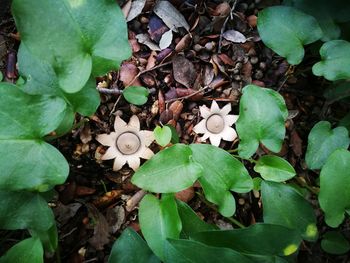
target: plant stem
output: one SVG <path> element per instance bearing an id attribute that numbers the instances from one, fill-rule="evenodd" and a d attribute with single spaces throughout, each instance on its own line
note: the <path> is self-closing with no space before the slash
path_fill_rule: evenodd
<path id="1" fill-rule="evenodd" d="M 251 158 L 244 158 L 238 155 L 232 154 L 230 155 L 233 156 L 233 157 L 248 161 L 252 163 L 255 163 L 256 165 L 257 161 Z M 234 150 L 230 150 L 227 152 L 232 153 L 235 149 Z"/>
<path id="2" fill-rule="evenodd" d="M 203 202 L 209 207 L 213 210 L 219 213 L 217 209 L 213 204 L 206 200 L 204 196 L 200 192 L 196 192 L 197 196 L 198 195 L 202 202 Z M 236 219 L 232 217 L 223 217 L 240 228 L 245 228 L 245 226 Z"/>
<path id="3" fill-rule="evenodd" d="M 242 224 L 236 219 L 232 217 L 224 217 L 232 223 L 241 228 L 245 228 L 246 227 Z"/>

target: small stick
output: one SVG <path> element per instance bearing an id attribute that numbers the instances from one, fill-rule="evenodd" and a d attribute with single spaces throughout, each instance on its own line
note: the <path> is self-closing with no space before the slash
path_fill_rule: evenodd
<path id="1" fill-rule="evenodd" d="M 211 87 L 210 86 L 206 86 L 198 90 L 197 91 L 190 94 L 186 96 L 181 97 L 168 100 L 165 101 L 165 103 L 168 103 L 179 100 L 187 99 L 207 89 Z"/>
<path id="2" fill-rule="evenodd" d="M 172 64 L 172 61 L 170 61 L 165 63 L 152 67 L 152 68 L 141 71 L 125 86 L 125 88 L 130 86 L 135 80 L 143 74 L 149 72 L 167 65 Z"/>
<path id="3" fill-rule="evenodd" d="M 100 93 L 105 94 L 110 94 L 119 95 L 123 92 L 120 89 L 116 88 L 110 89 L 106 88 L 102 88 L 98 87 L 96 88 Z"/>
<path id="4" fill-rule="evenodd" d="M 129 212 L 131 212 L 141 200 L 146 194 L 146 191 L 142 190 L 141 190 L 136 193 L 127 201 L 126 206 L 126 210 Z"/>
<path id="5" fill-rule="evenodd" d="M 218 51 L 219 55 L 221 53 L 221 49 L 222 45 L 223 34 L 226 28 L 226 26 L 230 18 L 232 19 L 233 17 L 233 13 L 236 7 L 237 1 L 238 0 L 235 0 L 233 3 L 232 7 L 230 11 L 230 13 L 226 18 L 221 29 L 219 41 L 218 46 Z"/>

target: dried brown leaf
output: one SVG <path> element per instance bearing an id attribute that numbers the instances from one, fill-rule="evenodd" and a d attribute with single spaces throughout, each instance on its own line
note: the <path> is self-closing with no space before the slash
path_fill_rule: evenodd
<path id="1" fill-rule="evenodd" d="M 179 55 L 173 58 L 173 71 L 174 79 L 179 83 L 183 85 L 188 88 L 190 88 L 193 84 L 196 78 L 196 71 L 192 62 L 185 58 L 184 56 Z"/>
<path id="2" fill-rule="evenodd" d="M 159 1 L 153 10 L 156 15 L 162 19 L 164 23 L 168 26 L 168 28 L 174 31 L 174 32 L 178 32 L 177 28 L 184 27 L 188 32 L 190 27 L 189 25 L 181 13 L 168 1 Z"/>
<path id="3" fill-rule="evenodd" d="M 93 220 L 94 224 L 94 231 L 93 236 L 87 241 L 97 250 L 103 250 L 105 245 L 109 243 L 109 227 L 108 223 L 106 219 L 93 204 L 86 204 L 87 210 L 88 208 L 89 217 Z"/>
<path id="4" fill-rule="evenodd" d="M 126 18 L 127 23 L 135 18 L 140 14 L 141 14 L 146 2 L 146 0 L 133 0 L 131 4 L 130 10 Z"/>

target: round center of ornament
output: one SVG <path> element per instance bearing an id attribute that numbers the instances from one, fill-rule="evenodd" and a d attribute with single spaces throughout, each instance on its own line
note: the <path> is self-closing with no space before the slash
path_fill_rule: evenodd
<path id="1" fill-rule="evenodd" d="M 117 138 L 116 145 L 118 149 L 121 153 L 125 155 L 129 155 L 133 154 L 139 150 L 141 143 L 139 137 L 133 133 L 129 132 L 126 132 L 122 134 Z"/>
<path id="2" fill-rule="evenodd" d="M 225 124 L 223 117 L 217 114 L 215 114 L 211 116 L 207 119 L 206 126 L 208 131 L 212 133 L 217 134 L 223 131 Z"/>

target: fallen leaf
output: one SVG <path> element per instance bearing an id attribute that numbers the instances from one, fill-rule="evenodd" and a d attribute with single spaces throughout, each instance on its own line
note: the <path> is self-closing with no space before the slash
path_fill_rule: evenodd
<path id="1" fill-rule="evenodd" d="M 239 31 L 233 30 L 229 30 L 223 33 L 223 37 L 227 40 L 234 43 L 245 43 L 247 40 L 245 36 L 241 33 Z"/>
<path id="2" fill-rule="evenodd" d="M 129 13 L 128 14 L 126 20 L 128 22 L 132 20 L 138 16 L 142 11 L 145 5 L 146 1 L 147 0 L 136 0 L 132 1 Z"/>
<path id="3" fill-rule="evenodd" d="M 186 203 L 188 203 L 194 196 L 194 188 L 192 187 L 190 187 L 186 189 L 176 193 L 175 196 L 177 199 L 182 201 Z"/>
<path id="4" fill-rule="evenodd" d="M 108 223 L 106 219 L 93 204 L 85 204 L 88 210 L 89 218 L 93 219 L 94 225 L 94 231 L 93 236 L 87 241 L 97 250 L 103 250 L 105 245 L 109 243 L 109 227 Z"/>
<path id="5" fill-rule="evenodd" d="M 184 50 L 189 47 L 189 46 L 191 42 L 192 38 L 190 33 L 189 33 L 185 35 L 177 44 L 175 48 L 175 51 L 178 53 Z"/>
<path id="6" fill-rule="evenodd" d="M 79 134 L 81 142 L 85 144 L 86 144 L 92 140 L 92 137 L 90 127 L 88 124 L 86 124 Z"/>
<path id="7" fill-rule="evenodd" d="M 148 31 L 151 39 L 156 42 L 159 43 L 160 40 L 163 34 L 169 30 L 169 29 L 163 21 L 162 19 L 155 15 L 154 15 L 150 17 L 150 18 L 148 26 L 149 30 Z"/>
<path id="8" fill-rule="evenodd" d="M 124 86 L 132 85 L 133 86 L 142 86 L 139 79 L 137 78 L 133 81 L 133 80 L 137 75 L 139 71 L 137 67 L 132 63 L 128 62 L 124 62 L 121 66 L 119 74 L 120 74 L 120 79 L 123 83 Z M 132 80 L 133 82 L 131 83 Z"/>
<path id="9" fill-rule="evenodd" d="M 301 157 L 302 153 L 302 140 L 296 130 L 294 129 L 291 133 L 290 143 L 293 151 L 294 153 L 297 157 Z"/>
<path id="10" fill-rule="evenodd" d="M 161 50 L 158 45 L 153 42 L 148 34 L 139 34 L 135 36 L 137 40 L 140 44 L 144 44 L 145 45 L 149 48 L 154 51 L 159 51 Z"/>
<path id="11" fill-rule="evenodd" d="M 169 110 L 173 112 L 173 119 L 177 121 L 179 118 L 182 112 L 183 108 L 183 103 L 180 101 L 175 101 L 170 105 Z"/>
<path id="12" fill-rule="evenodd" d="M 110 232 L 112 233 L 116 233 L 121 227 L 125 221 L 125 211 L 123 207 L 124 206 L 114 206 L 116 207 L 111 207 L 107 208 L 106 217 L 108 223 L 110 227 Z"/>
<path id="13" fill-rule="evenodd" d="M 174 58 L 173 59 L 173 71 L 174 79 L 181 84 L 188 88 L 190 88 L 193 84 L 196 78 L 196 71 L 192 62 L 185 58 L 184 56 L 179 55 Z"/>
<path id="14" fill-rule="evenodd" d="M 107 206 L 112 203 L 116 201 L 116 200 L 120 198 L 123 192 L 122 190 L 111 190 L 113 191 L 106 192 L 104 195 L 93 201 L 93 204 L 98 207 Z"/>
<path id="15" fill-rule="evenodd" d="M 159 45 L 160 49 L 162 50 L 169 47 L 170 46 L 172 42 L 173 36 L 172 30 L 168 30 L 170 31 L 165 32 L 162 36 L 160 40 Z"/>
<path id="16" fill-rule="evenodd" d="M 83 204 L 77 203 L 71 203 L 67 205 L 63 205 L 65 204 L 59 202 L 55 208 L 53 210 L 57 220 L 60 224 L 61 225 L 65 225 L 70 219 L 74 217 L 82 205 Z"/>
<path id="17" fill-rule="evenodd" d="M 175 32 L 178 32 L 177 28 L 183 27 L 184 28 L 188 31 L 189 31 L 190 27 L 189 25 L 181 13 L 168 1 L 159 1 L 156 5 L 154 9 L 154 13 L 163 20 L 163 21 L 169 28 Z"/>

